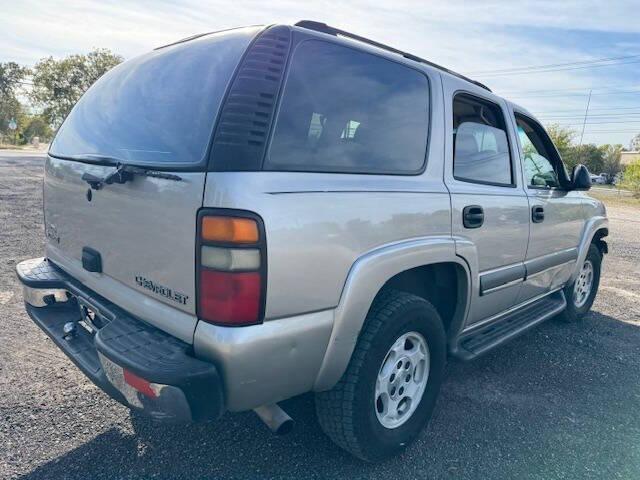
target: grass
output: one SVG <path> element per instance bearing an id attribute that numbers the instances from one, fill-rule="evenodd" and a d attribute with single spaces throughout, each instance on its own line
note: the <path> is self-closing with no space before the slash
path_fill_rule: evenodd
<path id="1" fill-rule="evenodd" d="M 603 202 L 607 206 L 628 206 L 633 207 L 640 208 L 640 198 L 636 198 L 629 196 L 625 196 L 608 193 L 601 193 L 593 190 L 593 189 L 588 192 L 590 196 L 591 196 Z"/>

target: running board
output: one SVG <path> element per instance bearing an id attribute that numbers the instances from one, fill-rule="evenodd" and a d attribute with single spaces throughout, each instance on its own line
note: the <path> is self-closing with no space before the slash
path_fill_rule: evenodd
<path id="1" fill-rule="evenodd" d="M 564 293 L 560 290 L 505 315 L 487 324 L 471 329 L 467 332 L 463 332 L 458 341 L 458 345 L 452 349 L 452 356 L 465 361 L 471 360 L 506 342 L 528 330 L 538 324 L 556 315 L 565 309 L 566 303 Z"/>

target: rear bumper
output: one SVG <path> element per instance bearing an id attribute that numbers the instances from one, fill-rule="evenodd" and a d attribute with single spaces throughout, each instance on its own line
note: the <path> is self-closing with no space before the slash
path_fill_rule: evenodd
<path id="1" fill-rule="evenodd" d="M 198 421 L 218 418 L 224 411 L 223 384 L 215 364 L 194 358 L 191 346 L 131 316 L 110 302 L 84 287 L 45 259 L 22 261 L 15 269 L 23 285 L 27 313 L 33 320 L 78 367 L 98 386 L 119 402 L 159 420 L 178 421 Z M 96 314 L 97 319 L 86 318 L 86 308 Z"/>

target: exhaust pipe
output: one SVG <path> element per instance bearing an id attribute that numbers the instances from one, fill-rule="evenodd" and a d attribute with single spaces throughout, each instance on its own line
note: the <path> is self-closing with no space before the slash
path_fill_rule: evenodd
<path id="1" fill-rule="evenodd" d="M 293 429 L 294 423 L 293 419 L 276 404 L 269 404 L 271 405 L 266 405 L 255 408 L 254 411 L 258 416 L 269 428 L 272 432 L 278 435 L 283 435 L 288 433 Z"/>

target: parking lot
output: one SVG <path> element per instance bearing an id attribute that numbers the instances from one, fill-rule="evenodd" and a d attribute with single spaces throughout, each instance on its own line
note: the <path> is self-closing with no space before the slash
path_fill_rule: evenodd
<path id="1" fill-rule="evenodd" d="M 36 154 L 0 153 L 0 478 L 286 478 L 573 479 L 640 479 L 640 208 L 614 203 L 608 207 L 611 229 L 600 292 L 589 318 L 579 324 L 566 324 L 553 320 L 470 364 L 451 362 L 431 425 L 405 454 L 381 465 L 363 464 L 342 451 L 323 435 L 314 416 L 313 396 L 307 395 L 284 402 L 283 406 L 297 422 L 292 434 L 275 438 L 253 413 L 229 414 L 215 424 L 184 426 L 158 426 L 136 418 L 92 385 L 28 318 L 23 309 L 21 290 L 13 272 L 17 261 L 43 255 L 43 240 L 41 183 L 43 158 Z"/>

